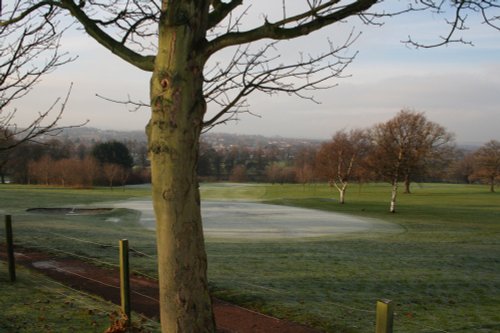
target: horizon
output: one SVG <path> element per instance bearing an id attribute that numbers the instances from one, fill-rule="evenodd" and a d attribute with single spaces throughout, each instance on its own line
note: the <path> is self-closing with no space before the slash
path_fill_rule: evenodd
<path id="1" fill-rule="evenodd" d="M 321 139 L 309 137 L 286 136 L 278 135 L 270 135 L 251 133 L 234 133 L 218 131 L 210 131 L 202 133 L 202 137 L 205 135 L 223 135 L 246 136 L 252 136 L 272 139 L 297 140 L 318 141 L 322 143 L 327 141 L 331 139 L 331 137 L 325 139 Z M 132 132 L 137 132 L 146 135 L 145 131 L 138 129 L 126 130 L 128 129 L 121 129 L 103 128 L 91 126 L 84 126 L 73 128 L 76 129 L 81 129 L 96 130 L 106 132 L 108 131 L 113 132 L 123 133 Z M 456 146 L 469 146 L 478 147 L 483 145 L 489 141 L 481 142 L 466 142 L 455 140 Z"/>
<path id="2" fill-rule="evenodd" d="M 456 136 L 456 141 L 462 143 L 478 143 L 499 139 L 500 105 L 500 33 L 483 26 L 477 17 L 470 17 L 470 30 L 462 32 L 464 38 L 473 42 L 474 46 L 454 44 L 432 49 L 411 49 L 401 44 L 410 34 L 423 42 L 439 41 L 439 35 L 445 33 L 446 25 L 442 19 L 418 12 L 389 19 L 380 27 L 367 27 L 352 18 L 342 25 L 327 28 L 302 39 L 282 42 L 276 52 L 282 62 L 293 62 L 304 51 L 319 55 L 327 46 L 327 39 L 340 46 L 353 30 L 362 33 L 354 45 L 343 56 L 359 53 L 340 78 L 330 82 L 338 86 L 327 90 L 318 90 L 311 92 L 321 104 L 283 95 L 268 96 L 260 94 L 249 96 L 250 112 L 259 115 L 241 114 L 238 121 L 218 126 L 214 131 L 235 134 L 289 137 L 319 140 L 329 140 L 337 130 L 370 127 L 394 117 L 404 107 L 425 113 L 428 119 L 441 125 Z M 21 126 L 26 125 L 37 113 L 46 109 L 59 97 L 64 96 L 73 81 L 74 87 L 60 125 L 79 124 L 89 119 L 89 126 L 119 130 L 144 130 L 149 118 L 149 110 L 143 109 L 131 113 L 124 105 L 112 103 L 96 97 L 96 93 L 115 100 L 147 100 L 150 74 L 139 70 L 118 59 L 87 36 L 73 29 L 68 31 L 61 41 L 61 50 L 79 58 L 46 76 L 32 92 L 10 107 L 18 110 L 14 121 Z M 227 55 L 222 54 L 211 61 L 224 61 Z M 257 3 L 254 11 L 259 11 Z"/>

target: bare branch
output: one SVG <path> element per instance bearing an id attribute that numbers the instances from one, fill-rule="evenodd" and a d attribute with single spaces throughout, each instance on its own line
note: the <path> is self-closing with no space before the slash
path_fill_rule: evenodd
<path id="1" fill-rule="evenodd" d="M 209 15 L 208 29 L 213 28 L 219 24 L 237 7 L 242 4 L 243 0 L 233 0 L 227 3 L 223 3 L 222 1 L 218 0 L 212 0 L 212 6 L 213 10 Z"/>
<path id="2" fill-rule="evenodd" d="M 75 3 L 71 0 L 61 0 L 59 6 L 68 10 L 82 25 L 87 33 L 91 36 L 98 42 L 113 53 L 131 64 L 145 71 L 153 71 L 155 56 L 144 56 L 139 54 L 113 38 L 98 26 L 98 21 L 90 19 L 80 6 Z M 108 22 L 99 22 L 102 24 L 113 23 L 116 21 L 112 20 Z M 132 28 L 137 28 L 137 26 L 133 24 Z"/>
<path id="3" fill-rule="evenodd" d="M 297 62 L 288 64 L 279 63 L 280 55 L 269 56 L 272 50 L 276 48 L 277 43 L 269 43 L 255 53 L 250 53 L 250 45 L 236 49 L 232 59 L 228 63 L 226 68 L 211 69 L 212 77 L 206 79 L 204 90 L 207 103 L 217 105 L 220 110 L 203 122 L 205 127 L 210 127 L 217 123 L 224 122 L 235 118 L 237 113 L 248 112 L 246 97 L 252 93 L 258 91 L 271 95 L 282 93 L 293 95 L 318 103 L 309 92 L 330 88 L 334 85 L 328 82 L 333 78 L 339 78 L 346 67 L 353 61 L 355 54 L 351 56 L 341 56 L 340 54 L 351 46 L 359 36 L 351 32 L 347 40 L 339 47 L 334 47 L 330 41 L 329 46 L 329 51 L 317 56 L 307 56 L 301 55 Z"/>
<path id="4" fill-rule="evenodd" d="M 0 27 L 4 27 L 18 23 L 26 18 L 31 14 L 43 7 L 49 6 L 48 14 L 54 11 L 54 5 L 52 0 L 42 1 L 26 8 L 21 8 L 21 3 L 18 1 L 15 2 L 14 7 L 10 12 L 4 13 L 0 13 L 1 14 L 6 14 L 10 16 L 7 20 L 0 19 Z"/>
<path id="5" fill-rule="evenodd" d="M 446 23 L 450 25 L 450 30 L 446 36 L 440 36 L 441 42 L 436 43 L 432 44 L 423 44 L 415 41 L 410 37 L 404 43 L 412 46 L 418 48 L 432 48 L 441 46 L 446 45 L 452 43 L 460 43 L 472 45 L 472 43 L 466 41 L 461 38 L 457 39 L 454 39 L 456 32 L 462 30 L 467 30 L 465 23 L 467 17 L 462 15 L 462 11 L 465 5 L 465 1 L 460 1 L 457 6 L 455 10 L 455 15 L 452 21 L 446 20 Z M 430 4 L 430 8 L 434 8 L 438 13 L 441 12 L 441 5 L 437 6 Z"/>
<path id="6" fill-rule="evenodd" d="M 19 128 L 16 124 L 12 124 L 16 111 L 11 112 L 6 116 L 0 118 L 0 138 L 5 144 L 0 145 L 0 151 L 9 150 L 25 142 L 36 142 L 36 138 L 46 135 L 55 136 L 61 133 L 63 129 L 82 127 L 90 121 L 88 120 L 77 125 L 61 126 L 58 125 L 66 108 L 72 89 L 72 82 L 64 99 L 62 101 L 59 97 L 47 110 L 39 113 L 35 120 L 33 120 L 30 124 L 23 128 Z M 52 120 L 50 120 L 48 124 L 43 123 L 52 115 L 58 104 L 60 104 L 59 109 Z"/>
<path id="7" fill-rule="evenodd" d="M 16 1 L 3 13 L 7 18 L 0 27 L 0 128 L 2 141 L 1 150 L 7 150 L 27 141 L 33 141 L 40 135 L 56 135 L 62 128 L 83 126 L 83 124 L 62 127 L 57 124 L 61 118 L 71 91 L 71 86 L 57 113 L 55 109 L 60 99 L 45 111 L 39 113 L 33 121 L 24 128 L 19 128 L 14 121 L 16 110 L 8 111 L 7 109 L 12 102 L 26 96 L 40 80 L 42 76 L 50 73 L 59 67 L 75 59 L 59 52 L 60 39 L 67 27 L 60 27 L 56 17 L 58 10 L 47 1 L 40 2 L 43 6 L 26 7 L 26 2 Z M 47 122 L 54 114 L 55 116 L 51 121 Z"/>
<path id="8" fill-rule="evenodd" d="M 469 19 L 469 14 L 475 14 L 479 13 L 483 19 L 483 23 L 497 30 L 500 30 L 500 4 L 494 1 L 470 0 L 437 1 L 431 0 L 420 0 L 420 6 L 410 7 L 411 11 L 424 10 L 430 11 L 434 14 L 444 16 L 451 12 L 451 18 L 447 19 L 445 17 L 445 22 L 449 27 L 447 34 L 439 37 L 441 41 L 433 43 L 425 43 L 415 40 L 410 36 L 404 43 L 413 47 L 420 48 L 432 48 L 450 44 L 457 43 L 469 45 L 474 45 L 471 41 L 466 40 L 462 37 L 457 35 L 462 31 L 470 30 L 466 23 Z"/>
<path id="9" fill-rule="evenodd" d="M 19 23 L 17 19 L 7 19 L 13 22 L 7 25 L 0 26 L 0 112 L 5 112 L 5 107 L 13 101 L 27 94 L 38 81 L 42 75 L 49 73 L 56 68 L 74 60 L 65 54 L 59 54 L 58 49 L 61 34 L 65 31 L 62 27 L 60 33 L 56 31 L 58 24 L 54 19 L 56 12 L 51 6 L 40 19 L 29 15 L 24 17 L 28 21 Z M 13 18 L 16 12 L 10 11 L 3 14 Z M 21 2 L 16 2 L 13 8 L 19 8 Z"/>
<path id="10" fill-rule="evenodd" d="M 115 5 L 119 4 L 113 0 L 108 3 L 101 3 L 95 0 L 81 1 L 77 4 L 74 0 L 47 0 L 34 3 L 30 1 L 22 2 L 17 0 L 13 8 L 7 13 L 9 18 L 4 20 L 0 18 L 0 27 L 5 27 L 20 23 L 28 20 L 31 15 L 35 15 L 40 9 L 46 11 L 45 17 L 47 25 L 56 20 L 54 17 L 59 9 L 65 9 L 82 24 L 86 32 L 102 45 L 115 54 L 126 61 L 139 68 L 146 71 L 152 71 L 155 57 L 151 55 L 142 55 L 125 45 L 126 41 L 133 45 L 139 45 L 134 39 L 134 34 L 144 38 L 155 36 L 157 31 L 156 26 L 151 32 L 147 26 L 151 23 L 158 23 L 159 7 L 152 1 L 152 5 L 141 2 L 137 0 L 127 1 L 124 9 L 117 12 L 114 11 Z M 84 9 L 87 3 L 91 4 L 94 8 L 105 8 L 115 15 L 109 19 L 90 18 L 87 14 Z M 113 38 L 100 27 L 106 27 L 111 26 L 123 31 L 124 34 L 120 41 Z M 134 9 L 129 9 L 129 4 L 135 4 Z M 91 15 L 95 13 L 91 7 Z M 140 50 L 144 50 L 144 46 L 141 45 Z"/>
<path id="11" fill-rule="evenodd" d="M 365 11 L 377 3 L 377 0 L 358 0 L 344 6 L 336 7 L 340 0 L 329 0 L 331 1 L 313 3 L 309 2 L 309 9 L 299 14 L 289 17 L 284 18 L 276 22 L 271 23 L 266 20 L 264 24 L 254 29 L 243 32 L 236 32 L 228 33 L 209 42 L 205 51 L 208 56 L 226 47 L 248 43 L 264 39 L 285 40 L 307 35 L 324 27 L 341 21 L 349 17 Z"/>
<path id="12" fill-rule="evenodd" d="M 130 107 L 129 112 L 136 112 L 140 109 L 145 107 L 146 108 L 150 108 L 151 106 L 150 104 L 142 101 L 135 101 L 131 99 L 130 95 L 127 96 L 127 100 L 120 100 L 114 99 L 96 94 L 96 96 L 102 99 L 113 103 L 126 105 Z"/>

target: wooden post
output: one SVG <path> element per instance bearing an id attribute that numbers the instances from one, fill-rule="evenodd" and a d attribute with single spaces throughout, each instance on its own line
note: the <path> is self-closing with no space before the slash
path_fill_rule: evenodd
<path id="1" fill-rule="evenodd" d="M 12 223 L 11 215 L 6 215 L 5 218 L 5 225 L 6 235 L 7 249 L 8 263 L 8 267 L 10 279 L 11 282 L 14 282 L 16 279 L 15 265 L 14 248 L 13 240 Z"/>
<path id="2" fill-rule="evenodd" d="M 123 239 L 119 241 L 120 257 L 120 284 L 121 306 L 122 314 L 126 315 L 127 327 L 131 321 L 130 292 L 130 288 L 129 267 L 129 254 L 128 239 Z"/>
<path id="3" fill-rule="evenodd" d="M 393 333 L 393 305 L 391 300 L 383 300 L 377 301 L 376 314 L 376 333 Z"/>

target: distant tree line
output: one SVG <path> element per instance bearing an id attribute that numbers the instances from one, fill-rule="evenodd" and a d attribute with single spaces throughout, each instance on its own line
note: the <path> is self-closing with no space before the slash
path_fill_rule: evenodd
<path id="1" fill-rule="evenodd" d="M 423 113 L 410 110 L 403 110 L 390 120 L 367 129 L 342 130 L 335 133 L 331 139 L 321 144 L 303 144 L 288 145 L 271 143 L 254 145 L 212 145 L 202 141 L 200 148 L 198 172 L 201 181 L 268 182 L 277 184 L 326 182 L 339 192 L 339 203 L 345 203 L 348 184 L 375 181 L 387 181 L 392 187 L 391 210 L 395 210 L 399 184 L 403 184 L 405 193 L 411 193 L 411 182 L 437 182 L 486 183 L 493 193 L 500 178 L 500 141 L 492 140 L 475 151 L 456 148 L 452 134 L 443 127 L 427 119 Z M 8 178 L 12 182 L 77 187 L 108 186 L 149 182 L 149 166 L 146 143 L 137 141 L 82 142 L 78 139 L 59 140 L 53 137 L 40 143 L 25 142 L 12 149 L 1 149 L 12 145 L 13 136 L 0 137 L 0 180 L 4 183 Z"/>
<path id="2" fill-rule="evenodd" d="M 0 179 L 3 184 L 8 180 L 15 183 L 67 186 L 73 187 L 114 186 L 119 185 L 149 182 L 149 174 L 146 155 L 146 150 L 131 143 L 124 143 L 115 141 L 107 142 L 97 142 L 90 144 L 76 143 L 70 140 L 61 141 L 56 138 L 51 139 L 37 143 L 31 142 L 23 142 L 12 149 L 0 150 Z M 0 147 L 3 142 L 0 137 Z M 11 136 L 8 140 L 14 140 Z"/>

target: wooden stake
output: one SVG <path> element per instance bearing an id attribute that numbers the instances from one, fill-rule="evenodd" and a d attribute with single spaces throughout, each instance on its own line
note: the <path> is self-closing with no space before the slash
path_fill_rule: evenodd
<path id="1" fill-rule="evenodd" d="M 5 219 L 6 240 L 7 244 L 8 265 L 10 280 L 11 282 L 15 282 L 16 278 L 15 266 L 14 247 L 13 241 L 12 222 L 11 215 L 6 215 Z"/>
<path id="2" fill-rule="evenodd" d="M 377 302 L 376 319 L 376 333 L 393 333 L 393 303 L 389 300 L 381 300 Z"/>
<path id="3" fill-rule="evenodd" d="M 123 239 L 119 241 L 120 257 L 120 286 L 121 304 L 121 308 L 122 312 L 127 318 L 127 327 L 131 321 L 130 292 L 130 288 L 129 265 L 129 254 L 128 239 Z"/>

